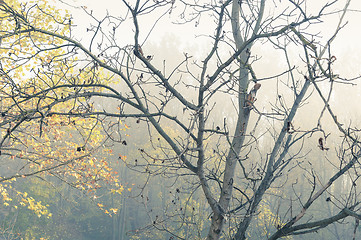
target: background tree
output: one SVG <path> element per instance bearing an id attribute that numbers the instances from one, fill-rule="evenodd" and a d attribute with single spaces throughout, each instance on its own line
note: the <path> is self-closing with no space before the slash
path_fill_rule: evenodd
<path id="1" fill-rule="evenodd" d="M 184 186 L 175 188 L 176 194 L 200 195 L 207 203 L 206 211 L 210 217 L 210 223 L 198 223 L 193 216 L 207 217 L 189 207 L 191 197 L 182 202 L 180 198 L 176 210 L 182 212 L 184 217 L 178 227 L 162 225 L 164 216 L 157 216 L 152 225 L 180 239 L 190 238 L 185 228 L 191 223 L 202 227 L 194 237 L 245 239 L 254 233 L 261 220 L 269 217 L 271 224 L 264 224 L 264 237 L 271 239 L 314 232 L 349 216 L 359 219 L 358 209 L 359 201 L 357 188 L 359 149 L 357 125 L 343 125 L 337 117 L 331 103 L 332 94 L 336 85 L 351 84 L 358 78 L 346 78 L 333 72 L 337 58 L 330 50 L 334 40 L 344 26 L 343 20 L 351 1 L 334 1 L 308 10 L 308 1 L 289 1 L 279 4 L 263 1 L 227 1 L 197 3 L 185 1 L 138 1 L 132 2 L 122 1 L 118 15 L 107 14 L 100 18 L 90 9 L 81 7 L 92 22 L 86 29 L 87 42 L 83 41 L 71 16 L 59 17 L 47 8 L 38 4 L 18 5 L 10 1 L 0 6 L 2 21 L 10 22 L 1 31 L 3 98 L 9 101 L 1 127 L 4 126 L 3 143 L 16 133 L 28 132 L 27 122 L 39 121 L 38 133 L 42 136 L 44 120 L 60 116 L 70 119 L 91 119 L 100 125 L 108 138 L 123 145 L 129 144 L 121 133 L 120 119 L 134 118 L 135 123 L 143 123 L 149 128 L 140 134 L 150 136 L 150 143 L 156 151 L 138 148 L 142 159 L 122 159 L 134 169 L 148 176 L 157 175 L 174 179 Z M 172 65 L 158 56 L 158 52 L 150 52 L 147 44 L 158 22 L 169 14 L 174 17 L 177 24 L 207 25 L 200 34 L 208 37 L 204 42 L 207 53 L 199 57 L 186 53 Z M 271 58 L 258 49 L 268 47 L 278 54 L 280 62 L 272 71 L 262 71 L 263 57 Z M 318 34 L 318 25 L 329 16 L 339 16 L 332 34 L 326 38 Z M 311 149 L 320 151 L 328 162 L 321 168 L 314 166 Z M 342 178 L 345 184 L 341 191 L 336 191 L 335 181 Z M 313 111 L 306 124 L 302 123 L 305 111 Z M 16 74 L 20 67 L 30 70 L 23 76 Z M 23 83 L 25 77 L 33 79 L 33 84 Z M 310 210 L 316 205 L 323 214 Z M 31 110 L 24 111 L 22 105 L 32 106 Z M 326 122 L 332 120 L 333 126 L 325 128 Z M 133 33 L 133 39 L 128 39 L 125 34 Z M 322 197 L 325 204 L 316 204 Z M 1 145 L 1 150 L 6 151 L 5 145 Z M 321 173 L 320 169 L 331 169 Z M 154 16 L 161 16 L 153 22 Z"/>

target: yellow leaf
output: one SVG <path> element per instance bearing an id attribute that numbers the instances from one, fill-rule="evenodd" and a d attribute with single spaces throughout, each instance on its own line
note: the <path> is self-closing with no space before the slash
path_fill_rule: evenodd
<path id="1" fill-rule="evenodd" d="M 115 215 L 118 211 L 118 209 L 112 208 L 108 209 L 113 212 Z"/>

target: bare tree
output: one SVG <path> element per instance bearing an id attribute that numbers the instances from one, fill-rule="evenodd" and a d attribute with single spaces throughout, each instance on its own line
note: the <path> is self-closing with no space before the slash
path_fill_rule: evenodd
<path id="1" fill-rule="evenodd" d="M 168 145 L 158 145 L 168 157 L 154 164 L 157 158 L 141 149 L 143 155 L 155 161 L 143 166 L 147 173 L 153 174 L 151 166 L 157 165 L 164 172 L 195 179 L 195 184 L 187 187 L 202 192 L 208 204 L 211 217 L 207 239 L 218 239 L 222 236 L 232 239 L 246 239 L 251 226 L 259 212 L 261 202 L 271 196 L 283 209 L 276 214 L 280 221 L 267 234 L 266 239 L 276 239 L 287 236 L 314 232 L 349 216 L 359 219 L 359 195 L 356 189 L 360 151 L 358 129 L 355 125 L 346 127 L 339 122 L 329 102 L 335 85 L 352 83 L 351 81 L 333 73 L 333 65 L 336 59 L 331 52 L 332 42 L 342 29 L 350 1 L 346 1 L 342 10 L 333 10 L 339 0 L 324 4 L 314 12 L 307 8 L 308 1 L 290 1 L 280 4 L 263 0 L 257 1 L 176 1 L 170 0 L 148 1 L 122 1 L 120 16 L 106 15 L 99 20 L 91 10 L 82 8 L 92 22 L 86 29 L 89 39 L 86 46 L 75 33 L 77 28 L 71 17 L 60 18 L 52 15 L 37 5 L 24 5 L 20 10 L 5 2 L 0 6 L 2 21 L 11 21 L 14 28 L 1 30 L 1 51 L 9 51 L 0 60 L 13 63 L 1 66 L 2 97 L 14 101 L 3 113 L 13 112 L 2 119 L 1 126 L 8 126 L 12 121 L 11 131 L 2 136 L 1 151 L 8 151 L 3 142 L 17 131 L 25 131 L 25 123 L 58 115 L 74 118 L 96 118 L 108 133 L 108 137 L 123 144 L 127 144 L 118 133 L 118 119 L 135 118 L 137 122 L 145 122 L 149 127 L 149 134 L 154 129 Z M 207 54 L 200 61 L 187 52 L 170 72 L 166 70 L 166 60 L 161 65 L 156 53 L 147 52 L 147 44 L 157 23 L 169 14 L 174 17 L 175 26 L 191 24 L 206 24 Z M 334 151 L 336 159 L 329 159 L 333 172 L 326 175 L 327 181 L 323 182 L 312 165 L 305 164 L 311 144 L 323 152 Z M 279 53 L 283 62 L 278 73 L 272 74 L 256 69 L 262 55 L 257 48 L 264 44 Z M 309 210 L 326 191 L 334 197 L 327 198 L 327 203 L 337 200 L 338 214 L 319 218 Z M 34 67 L 30 73 L 32 79 L 46 79 L 47 85 L 21 85 L 15 70 L 28 65 L 34 66 L 38 55 L 44 53 L 49 57 Z M 317 95 L 322 104 L 315 104 L 312 110 L 317 116 L 311 128 L 294 125 L 304 118 L 296 113 L 309 101 L 317 101 Z M 325 41 L 318 33 L 318 26 L 326 16 L 340 14 L 339 21 L 330 38 Z M 306 178 L 309 184 L 306 189 L 296 189 L 297 181 L 291 183 L 294 195 L 285 200 L 282 194 L 273 193 L 273 189 L 282 188 L 297 174 Z M 340 149 L 329 149 L 327 139 L 330 134 L 322 127 L 328 119 L 332 120 L 338 135 L 342 135 Z M 341 193 L 348 197 L 329 192 L 338 178 L 350 177 L 353 186 Z M 39 8 L 55 24 L 48 28 L 39 25 L 39 17 L 33 14 Z M 38 99 L 38 104 L 27 112 L 11 110 L 34 99 Z M 77 108 L 55 109 L 63 102 L 76 102 Z M 28 42 L 28 48 L 12 53 L 10 48 Z M 142 29 L 143 24 L 157 16 L 148 32 Z M 101 99 L 112 102 L 111 106 L 94 106 Z M 122 35 L 134 34 L 132 42 L 122 41 Z M 221 117 L 222 109 L 233 107 L 233 112 Z M 169 124 L 179 132 L 175 137 L 168 129 Z M 271 147 L 265 147 L 261 141 L 272 141 Z M 131 20 L 132 32 L 124 32 L 129 26 Z M 325 94 L 321 87 L 329 90 Z M 61 53 L 52 53 L 61 49 Z M 61 88 L 63 95 L 58 95 Z M 179 238 L 183 237 L 174 233 Z"/>

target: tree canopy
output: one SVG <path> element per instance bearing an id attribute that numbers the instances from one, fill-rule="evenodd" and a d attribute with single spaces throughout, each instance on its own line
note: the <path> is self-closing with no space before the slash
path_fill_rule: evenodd
<path id="1" fill-rule="evenodd" d="M 70 28 L 57 29 L 56 23 L 64 17 L 70 16 L 66 12 L 62 13 L 50 6 L 46 2 L 34 4 L 29 12 L 24 4 L 13 1 L 0 5 L 1 11 L 1 88 L 0 92 L 1 104 L 1 162 L 2 166 L 0 182 L 1 193 L 6 207 L 14 200 L 18 201 L 14 206 L 25 205 L 39 216 L 44 215 L 51 216 L 45 205 L 35 199 L 26 192 L 21 192 L 17 190 L 15 182 L 33 176 L 42 178 L 50 182 L 55 179 L 60 179 L 75 188 L 95 196 L 98 188 L 110 184 L 112 191 L 121 193 L 122 187 L 107 160 L 112 150 L 103 146 L 108 138 L 103 132 L 104 126 L 99 123 L 99 119 L 93 117 L 85 118 L 77 117 L 73 118 L 68 113 L 86 113 L 91 106 L 83 96 L 84 102 L 68 94 L 76 94 L 75 85 L 77 80 L 70 75 L 75 70 L 72 66 L 76 63 L 71 60 L 66 50 L 56 45 L 65 46 L 65 42 L 58 38 L 45 38 L 36 32 L 30 33 L 29 28 L 25 26 L 22 20 L 27 12 L 30 21 L 35 26 L 55 30 L 60 34 L 66 34 Z M 87 73 L 83 72 L 81 78 L 88 78 Z"/>

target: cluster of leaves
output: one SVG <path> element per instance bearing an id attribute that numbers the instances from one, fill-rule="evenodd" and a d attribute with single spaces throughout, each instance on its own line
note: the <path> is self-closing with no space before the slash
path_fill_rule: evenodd
<path id="1" fill-rule="evenodd" d="M 104 124 L 100 125 L 100 119 L 96 117 L 85 117 L 87 113 L 94 111 L 94 105 L 87 93 L 100 90 L 94 83 L 100 84 L 108 79 L 94 66 L 77 66 L 78 58 L 63 43 L 61 39 L 41 36 L 41 32 L 33 31 L 37 27 L 46 27 L 46 29 L 63 35 L 70 34 L 69 25 L 72 17 L 65 11 L 56 10 L 48 1 L 21 3 L 15 1 L 8 1 L 0 5 L 0 33 L 1 37 L 0 54 L 0 123 L 1 135 L 0 144 L 1 162 L 6 172 L 0 172 L 0 192 L 4 204 L 8 205 L 17 197 L 18 204 L 25 205 L 39 216 L 44 215 L 50 217 L 51 213 L 47 210 L 47 206 L 31 197 L 25 192 L 17 191 L 14 187 L 16 179 L 36 176 L 44 179 L 46 175 L 55 176 L 68 184 L 89 194 L 95 199 L 99 199 L 96 190 L 104 186 L 110 186 L 112 193 L 120 194 L 123 188 L 118 179 L 117 174 L 109 165 L 108 159 L 111 155 L 111 150 L 103 144 L 109 139 L 104 133 Z M 109 214 L 118 212 L 115 208 L 107 209 L 101 202 L 97 205 Z M 27 7 L 28 3 L 32 8 Z"/>
<path id="2" fill-rule="evenodd" d="M 18 187 L 19 191 L 26 192 L 35 199 L 37 199 L 47 204 L 47 209 L 53 215 L 50 217 L 43 217 L 39 218 L 35 213 L 26 206 L 19 205 L 16 209 L 9 207 L 1 208 L 5 211 L 9 210 L 0 220 L 0 236 L 7 236 L 12 233 L 13 238 L 9 237 L 5 239 L 88 239 L 111 239 L 112 223 L 117 217 L 111 218 L 108 214 L 104 214 L 104 210 L 94 207 L 94 201 L 90 201 L 87 196 L 63 182 L 53 180 L 52 182 L 57 188 L 51 188 L 46 191 L 48 183 L 38 178 L 32 178 L 30 179 L 21 179 L 22 184 Z M 115 195 L 102 200 L 102 204 L 112 205 L 112 199 L 118 199 L 119 197 Z M 107 190 L 99 189 L 98 194 L 107 192 Z M 1 235 L 2 228 L 7 231 L 5 235 Z M 46 176 L 46 178 L 51 178 L 51 176 Z"/>

